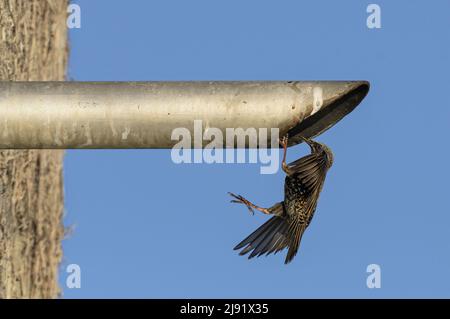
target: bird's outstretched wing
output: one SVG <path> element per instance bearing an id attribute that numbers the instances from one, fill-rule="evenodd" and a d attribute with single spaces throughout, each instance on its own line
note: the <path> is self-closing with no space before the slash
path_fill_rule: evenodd
<path id="1" fill-rule="evenodd" d="M 288 164 L 288 168 L 291 173 L 290 177 L 298 179 L 305 192 L 311 194 L 317 190 L 320 192 L 322 186 L 327 172 L 327 160 L 325 152 L 316 152 L 318 153 L 313 153 Z"/>
<path id="2" fill-rule="evenodd" d="M 316 152 L 295 161 L 288 165 L 291 174 L 288 178 L 296 179 L 299 189 L 298 191 L 304 194 L 305 201 L 305 205 L 302 210 L 301 214 L 295 214 L 289 215 L 289 221 L 288 234 L 290 234 L 288 242 L 289 249 L 286 258 L 285 263 L 289 263 L 294 258 L 298 251 L 303 233 L 309 225 L 313 217 L 317 204 L 319 196 L 323 186 L 328 168 L 327 165 L 327 160 L 325 152 Z"/>

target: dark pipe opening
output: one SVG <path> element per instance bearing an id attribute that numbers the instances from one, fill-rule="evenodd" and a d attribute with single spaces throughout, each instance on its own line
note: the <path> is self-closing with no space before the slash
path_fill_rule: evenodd
<path id="1" fill-rule="evenodd" d="M 298 136 L 303 136 L 308 138 L 317 136 L 319 135 L 331 127 L 356 108 L 368 93 L 370 86 L 370 82 L 362 82 L 362 84 L 356 87 L 341 97 L 340 97 L 316 113 L 310 116 L 294 127 L 289 130 L 289 145 L 294 145 L 302 142 Z"/>

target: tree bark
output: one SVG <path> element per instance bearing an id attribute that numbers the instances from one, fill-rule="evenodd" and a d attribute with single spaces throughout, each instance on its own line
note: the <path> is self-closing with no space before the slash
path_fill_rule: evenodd
<path id="1" fill-rule="evenodd" d="M 0 152 L 0 298 L 53 298 L 59 296 L 58 269 L 62 254 L 61 242 L 64 232 L 62 221 L 63 208 L 62 167 L 63 152 L 56 150 L 6 150 Z M 64 80 L 67 58 L 67 33 L 66 22 L 67 0 L 0 0 L 0 80 L 20 81 L 47 80 Z"/>

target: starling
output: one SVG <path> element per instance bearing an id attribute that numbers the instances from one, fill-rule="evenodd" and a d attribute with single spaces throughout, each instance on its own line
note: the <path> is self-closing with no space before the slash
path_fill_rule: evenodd
<path id="1" fill-rule="evenodd" d="M 263 208 L 253 204 L 242 196 L 229 193 L 234 199 L 230 202 L 245 204 L 252 214 L 255 209 L 265 214 L 274 216 L 266 222 L 236 246 L 235 250 L 242 249 L 239 255 L 244 255 L 252 251 L 248 258 L 276 253 L 288 247 L 285 264 L 291 262 L 298 250 L 303 233 L 312 220 L 328 169 L 333 165 L 333 155 L 330 149 L 325 145 L 303 137 L 301 139 L 311 147 L 311 154 L 301 158 L 289 164 L 285 163 L 287 150 L 287 135 L 279 142 L 284 149 L 282 168 L 287 175 L 285 179 L 284 201 L 278 203 L 269 208 Z"/>

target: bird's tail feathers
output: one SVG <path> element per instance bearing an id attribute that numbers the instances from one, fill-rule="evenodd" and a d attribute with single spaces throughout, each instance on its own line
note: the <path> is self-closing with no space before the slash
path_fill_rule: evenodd
<path id="1" fill-rule="evenodd" d="M 258 256 L 258 257 L 264 254 L 268 255 L 274 252 L 274 254 L 287 247 L 290 243 L 288 236 L 289 224 L 286 218 L 278 216 L 274 216 L 263 224 L 234 248 L 236 250 L 243 248 L 239 255 L 244 255 L 252 251 L 248 259 Z"/>

